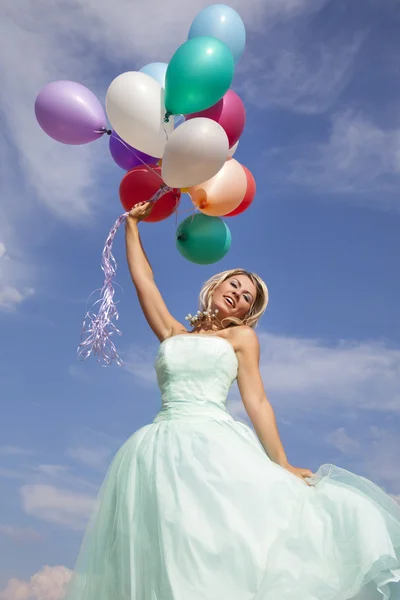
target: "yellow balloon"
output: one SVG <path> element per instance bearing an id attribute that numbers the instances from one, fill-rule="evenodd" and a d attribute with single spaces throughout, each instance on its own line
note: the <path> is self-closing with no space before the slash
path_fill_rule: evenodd
<path id="1" fill-rule="evenodd" d="M 181 187 L 181 192 L 184 193 L 189 193 L 189 189 L 191 189 L 187 187 L 183 187 L 182 189 Z"/>
<path id="2" fill-rule="evenodd" d="M 227 160 L 222 168 L 214 177 L 203 183 L 189 188 L 188 193 L 190 194 L 193 204 L 203 213 L 209 216 L 223 216 L 228 214 L 238 207 L 242 201 L 246 193 L 247 187 L 247 178 L 244 170 L 241 164 L 233 158 Z"/>

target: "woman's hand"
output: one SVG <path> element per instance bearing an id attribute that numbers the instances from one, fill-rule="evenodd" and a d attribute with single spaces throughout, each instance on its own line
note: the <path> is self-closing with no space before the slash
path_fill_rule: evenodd
<path id="1" fill-rule="evenodd" d="M 289 471 L 307 483 L 307 485 L 312 486 L 311 482 L 306 481 L 306 478 L 309 478 L 313 476 L 313 474 L 311 470 L 303 468 L 297 468 L 290 465 L 288 465 L 284 468 Z"/>
<path id="2" fill-rule="evenodd" d="M 134 206 L 131 210 L 128 215 L 128 221 L 133 221 L 137 223 L 142 220 L 149 216 L 153 208 L 153 202 L 140 202 Z"/>

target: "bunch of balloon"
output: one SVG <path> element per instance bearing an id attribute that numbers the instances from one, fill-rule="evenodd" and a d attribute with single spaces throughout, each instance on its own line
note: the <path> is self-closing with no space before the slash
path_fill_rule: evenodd
<path id="1" fill-rule="evenodd" d="M 190 27 L 187 40 L 176 51 L 169 62 L 158 62 L 145 65 L 139 70 L 122 73 L 111 82 L 106 94 L 106 112 L 96 96 L 81 84 L 70 81 L 57 81 L 49 84 L 36 96 L 35 111 L 39 124 L 48 135 L 64 144 L 85 144 L 109 133 L 109 149 L 114 162 L 127 173 L 120 185 L 120 198 L 126 212 L 143 199 L 157 202 L 148 221 L 162 220 L 177 212 L 182 190 L 189 192 L 196 210 L 209 217 L 234 216 L 244 211 L 251 203 L 255 194 L 255 182 L 250 172 L 233 158 L 245 126 L 246 112 L 242 100 L 231 87 L 236 63 L 245 49 L 246 33 L 244 24 L 239 14 L 232 8 L 222 3 L 207 7 L 198 14 Z M 197 223 L 201 223 L 203 246 L 207 246 L 207 220 L 191 220 L 193 232 Z M 200 250 L 193 255 L 189 251 L 181 252 L 188 260 L 205 263 Z M 207 254 L 207 261 L 215 262 L 224 256 L 222 250 L 213 257 Z M 184 241 L 177 231 L 177 248 L 182 251 Z M 209 220 L 210 238 L 214 239 L 214 221 Z M 221 248 L 226 253 L 230 246 L 221 237 Z M 190 230 L 185 232 L 185 240 L 189 245 Z M 106 113 L 112 128 L 107 127 Z"/>
<path id="2" fill-rule="evenodd" d="M 236 64 L 245 49 L 246 31 L 240 15 L 232 8 L 221 3 L 207 7 L 198 14 L 191 25 L 187 39 L 176 51 L 169 62 L 150 63 L 138 70 L 121 73 L 109 85 L 105 99 L 105 109 L 92 91 L 74 81 L 57 81 L 47 84 L 36 97 L 35 110 L 38 123 L 49 136 L 62 143 L 75 145 L 89 143 L 108 133 L 110 154 L 115 163 L 126 172 L 119 187 L 120 200 L 126 212 L 117 220 L 110 232 L 102 256 L 102 268 L 105 274 L 98 316 L 88 312 L 84 327 L 86 337 L 81 350 L 83 359 L 93 352 L 106 362 L 117 358 L 110 336 L 118 330 L 112 322 L 119 316 L 113 299 L 116 263 L 112 254 L 112 245 L 116 232 L 133 206 L 141 201 L 154 202 L 153 210 L 146 220 L 153 223 L 177 214 L 182 192 L 188 192 L 194 206 L 194 214 L 180 224 L 176 231 L 176 245 L 182 256 L 196 264 L 212 264 L 222 259 L 230 249 L 231 235 L 228 226 L 220 217 L 233 217 L 245 211 L 254 199 L 256 187 L 252 174 L 234 158 L 246 121 L 245 107 L 239 95 L 231 88 Z"/>

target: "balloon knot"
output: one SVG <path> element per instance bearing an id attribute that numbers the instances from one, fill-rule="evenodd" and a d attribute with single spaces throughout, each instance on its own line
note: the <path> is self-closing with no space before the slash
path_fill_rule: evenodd
<path id="1" fill-rule="evenodd" d="M 112 134 L 112 130 L 106 130 L 107 135 L 111 136 Z"/>
<path id="2" fill-rule="evenodd" d="M 165 123 L 169 123 L 169 120 L 172 115 L 173 114 L 169 111 L 167 111 L 165 115 L 164 122 Z"/>
<path id="3" fill-rule="evenodd" d="M 182 233 L 179 233 L 177 236 L 177 240 L 180 241 L 184 241 L 186 240 L 186 236 Z"/>

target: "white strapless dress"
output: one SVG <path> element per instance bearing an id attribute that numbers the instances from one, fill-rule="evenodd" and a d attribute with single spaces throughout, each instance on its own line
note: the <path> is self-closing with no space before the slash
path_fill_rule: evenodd
<path id="1" fill-rule="evenodd" d="M 226 409 L 228 391 L 237 374 L 237 358 L 229 342 L 216 336 L 184 334 L 166 340 L 160 347 L 156 362 L 158 381 L 162 396 L 162 408 L 152 423 L 140 429 L 127 440 L 113 460 L 99 494 L 98 502 L 85 536 L 66 600 L 346 600 L 352 598 L 359 600 L 400 600 L 400 506 L 371 481 L 332 465 L 322 465 L 313 479 L 313 488 L 269 459 L 251 428 L 233 419 Z"/>

